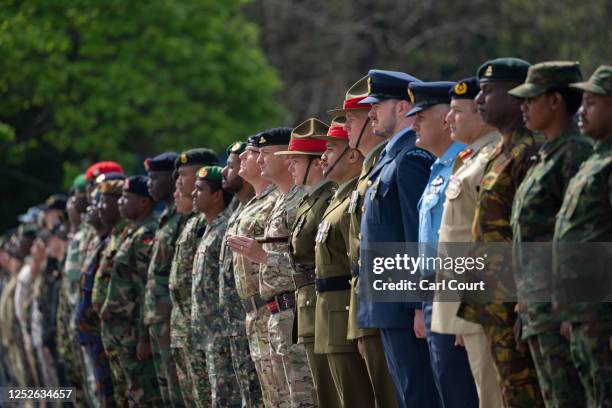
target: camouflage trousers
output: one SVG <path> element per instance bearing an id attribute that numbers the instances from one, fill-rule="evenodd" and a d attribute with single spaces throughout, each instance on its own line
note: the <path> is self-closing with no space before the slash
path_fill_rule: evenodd
<path id="1" fill-rule="evenodd" d="M 573 364 L 570 353 L 570 342 L 563 337 L 557 330 L 532 336 L 528 338 L 528 342 L 538 375 L 541 391 L 547 408 L 573 408 L 586 407 L 586 396 L 577 371 Z"/>
<path id="2" fill-rule="evenodd" d="M 177 375 L 184 403 L 186 407 L 193 407 L 200 408 L 204 403 L 204 406 L 210 406 L 210 385 L 208 381 L 208 374 L 206 370 L 205 353 L 200 350 L 196 350 L 191 343 L 185 347 L 172 347 L 172 354 L 176 365 Z M 190 365 L 191 360 L 189 355 L 193 353 L 201 353 L 202 357 L 197 361 L 202 361 L 203 364 Z"/>
<path id="3" fill-rule="evenodd" d="M 115 319 L 108 321 L 102 321 L 102 329 L 105 339 L 105 344 L 112 354 L 113 360 L 117 359 L 127 386 L 127 398 L 130 407 L 139 407 L 162 406 L 162 401 L 161 396 L 157 382 L 154 365 L 152 357 L 141 361 L 137 357 L 138 333 L 138 326 L 137 322 Z M 122 374 L 116 373 L 119 377 Z"/>
<path id="4" fill-rule="evenodd" d="M 544 407 L 544 403 L 539 386 L 536 370 L 532 359 L 529 350 L 518 351 L 512 327 L 505 325 L 483 325 L 484 330 L 489 339 L 492 354 L 500 382 L 506 408 L 527 408 Z"/>
<path id="5" fill-rule="evenodd" d="M 119 351 L 115 344 L 115 342 L 109 323 L 105 322 L 102 322 L 101 327 L 101 336 L 105 351 L 109 361 L 109 365 L 113 384 L 113 392 L 116 405 L 121 407 L 128 406 L 128 391 L 127 380 L 123 371 L 119 357 Z"/>
<path id="6" fill-rule="evenodd" d="M 247 408 L 263 408 L 263 403 L 261 387 L 255 366 L 250 354 L 249 346 L 247 337 L 243 334 L 228 337 L 230 348 L 233 370 L 237 381 L 242 402 L 242 407 Z"/>
<path id="7" fill-rule="evenodd" d="M 96 384 L 93 366 L 93 362 L 85 346 L 77 345 L 79 349 L 83 369 L 81 375 L 83 379 L 81 386 L 85 392 L 84 392 L 88 406 L 92 408 L 99 408 L 100 406 L 99 402 L 96 396 Z"/>
<path id="8" fill-rule="evenodd" d="M 215 408 L 228 407 L 241 407 L 241 400 L 237 382 L 232 367 L 229 340 L 227 337 L 218 337 L 197 345 L 195 350 L 187 355 L 188 361 L 187 368 L 194 371 L 189 372 L 192 378 L 196 376 L 201 367 L 205 367 L 210 386 L 210 395 L 201 395 L 200 390 L 196 389 L 197 405 L 200 407 L 210 406 Z"/>
<path id="9" fill-rule="evenodd" d="M 100 407 L 114 407 L 113 399 L 113 385 L 109 361 L 104 348 L 101 337 L 97 337 L 96 339 L 91 341 L 84 345 L 89 356 L 92 367 L 95 380 L 95 394 Z"/>
<path id="10" fill-rule="evenodd" d="M 589 407 L 612 407 L 612 352 L 611 348 L 612 326 L 612 320 L 606 321 L 599 321 L 573 323 L 572 327 L 570 347 L 572 360 L 578 372 L 590 403 Z"/>
<path id="11" fill-rule="evenodd" d="M 283 402 L 280 406 L 285 406 L 295 408 L 317 407 L 317 397 L 311 371 L 308 362 L 306 351 L 303 344 L 293 344 L 293 327 L 295 315 L 293 309 L 288 309 L 271 315 L 269 319 L 268 326 L 272 359 L 273 363 L 278 364 L 279 359 L 282 365 L 272 371 L 279 376 L 276 380 L 277 383 L 285 382 L 288 386 L 289 390 L 289 400 Z M 274 357 L 279 355 L 280 359 Z"/>
<path id="12" fill-rule="evenodd" d="M 158 383 L 163 401 L 165 407 L 178 408 L 185 406 L 181 392 L 174 360 L 171 352 L 170 341 L 170 325 L 169 321 L 154 323 L 149 326 L 149 332 L 150 340 Z"/>
<path id="13" fill-rule="evenodd" d="M 75 400 L 77 406 L 85 406 L 87 399 L 85 390 L 82 385 L 86 383 L 83 377 L 83 357 L 80 347 L 75 341 L 77 334 L 70 329 L 70 320 L 74 313 L 66 306 L 61 303 L 58 309 L 57 324 L 57 343 L 59 360 L 63 362 L 66 378 L 69 385 L 75 388 Z"/>
<path id="14" fill-rule="evenodd" d="M 289 390 L 287 382 L 278 383 L 274 380 L 280 377 L 279 366 L 282 370 L 282 358 L 278 355 L 271 356 L 270 338 L 268 330 L 268 323 L 270 315 L 268 309 L 264 306 L 255 311 L 249 312 L 246 316 L 245 325 L 251 357 L 254 363 L 261 386 L 263 402 L 266 408 L 275 408 L 280 407 L 289 400 Z M 276 374 L 273 370 L 277 370 Z"/>

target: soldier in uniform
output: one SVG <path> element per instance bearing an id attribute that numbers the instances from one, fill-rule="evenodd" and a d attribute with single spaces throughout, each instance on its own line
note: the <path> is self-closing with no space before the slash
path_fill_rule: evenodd
<path id="1" fill-rule="evenodd" d="M 86 180 L 85 175 L 81 174 L 74 179 L 66 208 L 70 227 L 68 235 L 68 242 L 65 262 L 62 273 L 60 295 L 57 316 L 57 329 L 58 357 L 64 364 L 67 384 L 75 388 L 76 404 L 85 405 L 87 400 L 86 391 L 82 386 L 85 382 L 83 375 L 84 370 L 82 352 L 76 341 L 77 336 L 74 324 L 74 313 L 77 301 L 80 266 L 82 259 L 82 254 L 78 251 L 85 232 L 86 224 L 83 219 L 87 204 L 85 192 L 86 188 Z"/>
<path id="2" fill-rule="evenodd" d="M 158 383 L 164 406 L 176 408 L 184 406 L 177 375 L 176 368 L 170 345 L 170 318 L 172 306 L 168 285 L 170 266 L 174 252 L 175 244 L 184 216 L 177 211 L 173 196 L 174 182 L 173 174 L 174 168 L 174 163 L 179 155 L 173 152 L 165 152 L 145 161 L 145 166 L 149 177 L 148 188 L 149 194 L 156 202 L 163 201 L 166 206 L 159 218 L 159 225 L 155 233 L 151 251 L 151 258 L 147 272 L 147 279 L 143 302 L 144 314 L 144 324 L 148 326 L 149 336 Z"/>
<path id="3" fill-rule="evenodd" d="M 176 183 L 179 196 L 190 201 L 189 209 L 190 213 L 176 242 L 169 280 L 169 289 L 172 303 L 171 322 L 171 346 L 176 366 L 180 386 L 185 404 L 189 407 L 200 406 L 197 402 L 210 405 L 210 387 L 205 365 L 199 365 L 195 367 L 188 367 L 188 354 L 194 349 L 194 341 L 191 337 L 191 298 L 193 261 L 199 240 L 203 234 L 206 222 L 203 216 L 194 212 L 191 195 L 195 187 L 196 173 L 202 166 L 214 165 L 219 161 L 216 155 L 211 149 L 200 148 L 189 150 L 179 155 L 175 163 L 178 174 Z M 198 375 L 194 378 L 189 374 L 194 372 Z"/>
<path id="4" fill-rule="evenodd" d="M 99 317 L 101 317 L 101 309 L 106 299 L 115 257 L 117 250 L 127 236 L 129 220 L 125 219 L 120 213 L 118 203 L 121 196 L 121 188 L 117 188 L 115 191 L 102 194 L 100 200 L 100 219 L 110 230 L 110 234 L 104 239 L 104 248 L 101 254 L 94 280 L 91 300 L 93 308 Z M 105 352 L 108 358 L 112 376 L 114 399 L 118 405 L 128 405 L 128 395 L 127 382 L 119 358 L 119 350 L 114 346 L 113 337 L 109 326 L 101 319 L 101 336 Z M 106 173 L 97 177 L 96 181 L 100 183 L 109 179 L 124 180 L 125 176 L 120 173 Z"/>
<path id="5" fill-rule="evenodd" d="M 306 351 L 302 344 L 293 344 L 292 333 L 294 317 L 295 295 L 288 249 L 290 227 L 294 223 L 298 205 L 304 195 L 304 188 L 295 186 L 288 171 L 289 162 L 286 157 L 273 155 L 276 151 L 286 150 L 290 139 L 291 128 L 273 128 L 260 133 L 257 143 L 260 150 L 257 162 L 261 169 L 261 175 L 275 184 L 282 193 L 277 199 L 266 223 L 263 239 L 258 242 L 252 237 L 236 237 L 238 248 L 233 247 L 234 251 L 242 254 L 251 260 L 260 264 L 259 279 L 259 294 L 264 299 L 271 314 L 268 325 L 273 365 L 274 381 L 279 384 L 286 382 L 289 390 L 289 398 L 283 401 L 281 406 L 288 404 L 295 407 L 307 407 L 316 405 L 316 393 L 307 361 Z"/>
<path id="6" fill-rule="evenodd" d="M 464 144 L 451 138 L 449 125 L 445 118 L 450 110 L 450 94 L 455 82 L 440 82 L 417 82 L 410 84 L 409 89 L 414 106 L 407 116 L 415 116 L 413 128 L 417 135 L 416 145 L 434 154 L 437 158 L 432 166 L 429 181 L 419 203 L 419 256 L 437 256 L 439 232 L 444 206 L 445 191 L 449 183 L 450 175 L 459 153 L 465 148 Z M 456 345 L 455 336 L 432 332 L 431 327 L 432 321 L 433 299 L 426 299 L 423 304 L 424 321 L 425 327 L 415 327 L 417 337 L 427 339 L 434 377 L 442 407 L 478 407 L 478 398 L 476 388 L 465 349 Z M 437 271 L 434 269 L 420 268 L 421 276 L 425 279 L 432 279 Z"/>
<path id="7" fill-rule="evenodd" d="M 582 165 L 567 187 L 565 196 L 556 220 L 554 238 L 555 259 L 553 305 L 566 319 L 569 329 L 561 332 L 570 340 L 571 356 L 592 406 L 603 407 L 612 407 L 612 305 L 609 301 L 610 288 L 609 271 L 610 250 L 608 245 L 612 240 L 612 65 L 599 66 L 588 81 L 571 84 L 572 88 L 584 91 L 580 113 L 579 125 L 582 133 L 592 138 L 595 142 L 593 153 Z M 596 242 L 604 242 L 607 247 L 600 248 L 595 257 L 589 246 Z M 576 289 L 580 292 L 585 287 L 591 296 L 571 296 Z M 602 250 L 607 252 L 607 256 L 600 256 Z M 586 269 L 586 263 L 593 266 Z"/>
<path id="8" fill-rule="evenodd" d="M 242 402 L 241 406 L 246 408 L 263 407 L 262 392 L 254 362 L 251 358 L 245 328 L 245 322 L 246 314 L 244 308 L 235 306 L 241 303 L 234 275 L 233 252 L 227 244 L 229 234 L 234 228 L 247 202 L 253 198 L 254 194 L 253 186 L 239 175 L 241 164 L 240 156 L 246 148 L 246 142 L 234 142 L 225 150 L 228 155 L 226 165 L 222 171 L 222 188 L 233 193 L 238 205 L 228 220 L 219 255 L 219 307 L 225 321 L 222 335 L 228 337 L 233 368 L 240 391 Z"/>
<path id="9" fill-rule="evenodd" d="M 219 256 L 222 238 L 225 232 L 231 211 L 228 206 L 232 199 L 232 194 L 222 188 L 221 166 L 205 166 L 198 170 L 194 193 L 192 193 L 194 209 L 205 216 L 206 222 L 206 229 L 197 248 L 194 260 L 192 280 L 192 298 L 191 327 L 193 339 L 199 339 L 189 357 L 188 367 L 206 365 L 211 391 L 209 398 L 213 407 L 235 407 L 241 405 L 241 397 L 232 366 L 229 338 L 223 335 L 223 318 L 219 306 Z"/>
<path id="10" fill-rule="evenodd" d="M 348 133 L 349 147 L 358 150 L 364 157 L 362 170 L 355 189 L 351 194 L 350 201 L 347 211 L 350 215 L 349 244 L 349 256 L 351 264 L 351 293 L 347 334 L 348 340 L 357 340 L 358 351 L 365 361 L 375 400 L 376 407 L 396 407 L 397 403 L 392 379 L 391 379 L 378 329 L 368 329 L 360 328 L 357 321 L 358 307 L 358 284 L 360 265 L 359 255 L 360 245 L 360 226 L 363 209 L 363 201 L 365 192 L 368 186 L 368 177 L 387 141 L 385 137 L 373 133 L 368 114 L 372 104 L 364 104 L 360 102 L 368 96 L 368 78 L 367 74 L 348 89 L 341 109 L 330 110 L 329 114 L 345 116 L 345 129 Z"/>
<path id="11" fill-rule="evenodd" d="M 329 366 L 341 407 L 370 407 L 374 405 L 374 398 L 365 363 L 359 354 L 354 340 L 347 339 L 351 277 L 348 250 L 350 215 L 347 211 L 350 193 L 354 190 L 363 164 L 363 157 L 359 151 L 348 146 L 348 134 L 343 126 L 344 118 L 336 118 L 331 124 L 326 135 L 316 137 L 326 141 L 326 149 L 322 157 L 324 175 L 337 184 L 338 188 L 320 220 L 315 238 L 315 265 L 317 298 L 315 326 L 315 353 L 325 355 Z"/>
<path id="12" fill-rule="evenodd" d="M 591 140 L 581 135 L 573 119 L 581 100 L 581 91 L 569 88 L 569 84 L 580 81 L 582 77 L 578 63 L 553 61 L 530 66 L 525 83 L 509 91 L 510 95 L 523 98 L 522 110 L 527 128 L 535 132 L 542 132 L 548 140 L 540 149 L 537 163 L 531 168 L 516 192 L 511 220 L 514 249 L 514 276 L 516 283 L 522 327 L 522 339 L 527 341 L 537 370 L 539 383 L 547 407 L 573 407 L 586 406 L 586 396 L 577 372 L 571 360 L 569 342 L 559 333 L 563 315 L 552 312 L 552 302 L 544 302 L 537 298 L 551 293 L 552 257 L 544 257 L 537 253 L 541 250 L 540 246 L 532 248 L 520 244 L 527 242 L 549 242 L 553 238 L 555 217 L 560 208 L 569 182 L 592 151 Z"/>
<path id="13" fill-rule="evenodd" d="M 450 110 L 446 118 L 450 127 L 452 139 L 468 145 L 457 158 L 445 192 L 445 198 L 440 227 L 438 252 L 443 255 L 449 248 L 444 244 L 457 245 L 470 242 L 472 226 L 477 197 L 478 187 L 483 175 L 485 159 L 502 137 L 492 126 L 485 124 L 478 113 L 474 99 L 480 89 L 477 77 L 459 80 L 450 93 Z M 480 408 L 501 407 L 503 402 L 495 368 L 487 338 L 481 326 L 455 316 L 460 303 L 456 297 L 449 297 L 433 303 L 431 322 L 431 331 L 436 333 L 456 335 L 456 343 L 465 347 L 478 394 Z"/>
<path id="14" fill-rule="evenodd" d="M 291 161 L 289 171 L 296 186 L 308 187 L 308 192 L 301 202 L 296 214 L 296 220 L 290 233 L 290 255 L 294 271 L 293 278 L 296 288 L 296 322 L 294 326 L 297 343 L 304 345 L 317 394 L 319 407 L 341 407 L 326 356 L 314 353 L 316 296 L 315 285 L 315 256 L 313 243 L 318 224 L 334 193 L 335 183 L 326 179 L 323 174 L 320 156 L 325 151 L 326 141 L 312 137 L 327 135 L 328 126 L 319 120 L 312 118 L 297 126 L 292 132 L 290 143 L 287 151 L 276 152 L 275 155 L 288 155 Z"/>
<path id="15" fill-rule="evenodd" d="M 389 140 L 379 157 L 379 161 L 371 171 L 368 180 L 369 185 L 365 195 L 360 232 L 361 236 L 360 261 L 364 264 L 364 245 L 385 242 L 417 242 L 418 218 L 417 203 L 428 180 L 433 158 L 431 154 L 415 146 L 415 135 L 411 128 L 412 119 L 404 117 L 412 106 L 407 91 L 408 85 L 418 79 L 404 73 L 389 71 L 371 70 L 368 75 L 369 92 L 367 97 L 361 100 L 359 104 L 372 103 L 369 113 L 374 133 Z M 361 270 L 359 274 L 359 288 L 358 323 L 361 328 L 379 328 L 389 370 L 395 386 L 398 407 L 438 407 L 438 400 L 431 398 L 436 392 L 426 340 L 416 338 L 413 327 L 415 320 L 422 320 L 421 302 L 373 302 L 372 297 L 372 281 L 375 275 L 370 271 Z"/>
<path id="16" fill-rule="evenodd" d="M 129 405 L 141 407 L 150 405 L 161 406 L 161 396 L 157 383 L 147 327 L 144 323 L 142 304 L 147 271 L 150 259 L 153 240 L 157 222 L 153 214 L 154 200 L 149 196 L 147 187 L 148 179 L 144 176 L 131 176 L 124 181 L 122 195 L 119 201 L 119 210 L 123 218 L 129 221 L 124 238 L 116 249 L 112 263 L 106 299 L 101 309 L 102 329 L 104 337 L 108 336 L 110 347 L 116 353 L 125 378 Z"/>
<path id="17" fill-rule="evenodd" d="M 472 242 L 482 245 L 491 242 L 512 242 L 510 216 L 515 192 L 533 162 L 532 158 L 537 152 L 536 140 L 524 126 L 520 109 L 521 101 L 507 92 L 524 81 L 530 64 L 517 58 L 500 58 L 483 63 L 477 72 L 481 89 L 475 100 L 483 120 L 499 130 L 503 137 L 489 157 L 480 186 L 472 230 Z M 474 298 L 480 294 L 465 291 L 462 295 L 462 302 L 457 315 L 474 323 L 480 323 L 489 338 L 506 405 L 510 407 L 531 407 L 544 406 L 534 365 L 529 351 L 524 347 L 518 349 L 513 330 L 516 319 L 514 310 L 515 304 L 511 302 L 492 301 L 484 303 Z M 502 278 L 509 275 L 511 262 L 506 253 L 489 256 L 486 275 L 496 275 L 488 289 L 489 293 L 495 299 L 502 298 L 509 288 Z M 475 256 L 480 252 L 475 248 Z M 466 272 L 466 276 L 473 275 Z"/>
<path id="18" fill-rule="evenodd" d="M 95 230 L 97 234 L 89 241 L 83 263 L 80 277 L 79 300 L 76 311 L 76 320 L 79 342 L 86 350 L 95 381 L 95 392 L 98 404 L 104 407 L 113 405 L 113 386 L 109 360 L 105 352 L 101 337 L 100 319 L 92 304 L 92 294 L 96 272 L 97 272 L 101 255 L 112 227 L 102 222 L 100 215 L 101 209 L 99 203 L 102 194 L 120 196 L 123 183 L 123 179 L 109 179 L 101 182 L 92 192 L 92 197 L 88 206 L 86 220 Z"/>
<path id="19" fill-rule="evenodd" d="M 268 217 L 279 194 L 278 188 L 261 176 L 261 170 L 257 162 L 259 155 L 259 149 L 257 143 L 259 135 L 248 137 L 246 148 L 240 156 L 240 167 L 239 176 L 253 186 L 255 194 L 243 207 L 236 223 L 229 228 L 226 233 L 226 243 L 233 253 L 233 264 L 236 288 L 246 313 L 245 326 L 248 338 L 251 357 L 255 365 L 261 385 L 263 401 L 267 408 L 275 408 L 286 402 L 290 396 L 287 383 L 277 384 L 273 382 L 273 368 L 268 329 L 269 311 L 259 294 L 259 264 L 250 260 L 241 254 L 245 249 L 243 244 L 239 241 L 241 237 L 261 237 Z"/>

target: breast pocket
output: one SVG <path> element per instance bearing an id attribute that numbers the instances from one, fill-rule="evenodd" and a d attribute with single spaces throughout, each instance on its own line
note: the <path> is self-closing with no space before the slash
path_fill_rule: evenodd
<path id="1" fill-rule="evenodd" d="M 389 202 L 385 202 L 391 195 L 391 184 L 385 181 L 379 179 L 370 190 L 366 191 L 366 199 L 370 202 L 366 217 L 368 222 L 374 224 L 385 224 L 392 219 L 393 214 L 384 213 L 389 206 Z"/>

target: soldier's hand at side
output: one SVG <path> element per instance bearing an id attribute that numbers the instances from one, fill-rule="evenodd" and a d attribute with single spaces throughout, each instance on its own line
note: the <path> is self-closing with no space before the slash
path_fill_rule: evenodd
<path id="1" fill-rule="evenodd" d="M 150 344 L 148 341 L 139 341 L 138 345 L 137 346 L 137 358 L 142 361 L 148 359 L 152 356 L 152 352 Z"/>
<path id="2" fill-rule="evenodd" d="M 460 347 L 465 347 L 464 339 L 462 335 L 458 334 L 457 333 L 454 345 Z"/>
<path id="3" fill-rule="evenodd" d="M 422 310 L 415 310 L 415 311 L 413 327 L 415 334 L 417 338 L 424 339 L 427 337 L 424 319 L 423 312 Z"/>
<path id="4" fill-rule="evenodd" d="M 227 242 L 229 246 L 234 252 L 244 256 L 253 262 L 264 264 L 267 262 L 267 253 L 258 242 L 254 239 L 249 237 L 239 236 L 232 236 L 227 238 Z"/>
<path id="5" fill-rule="evenodd" d="M 563 337 L 569 341 L 571 336 L 571 323 L 566 321 L 564 322 L 562 322 L 560 328 L 560 333 Z"/>

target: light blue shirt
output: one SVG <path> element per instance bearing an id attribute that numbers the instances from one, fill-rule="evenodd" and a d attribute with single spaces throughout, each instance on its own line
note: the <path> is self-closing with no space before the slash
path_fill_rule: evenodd
<path id="1" fill-rule="evenodd" d="M 445 193 L 451 174 L 455 160 L 459 153 L 465 149 L 466 145 L 458 142 L 453 142 L 441 157 L 437 158 L 431 167 L 431 173 L 428 183 L 418 204 L 419 214 L 419 244 L 428 244 L 426 245 L 420 245 L 420 254 L 426 256 L 435 256 L 437 252 L 437 243 L 439 240 L 439 232 L 443 211 L 443 205 L 445 201 Z M 434 273 L 435 271 L 422 272 L 422 274 L 427 275 Z"/>

